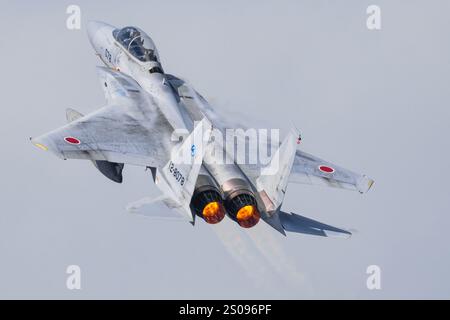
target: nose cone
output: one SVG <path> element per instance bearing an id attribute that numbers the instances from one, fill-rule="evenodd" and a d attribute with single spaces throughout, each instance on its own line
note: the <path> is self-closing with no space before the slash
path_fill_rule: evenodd
<path id="1" fill-rule="evenodd" d="M 91 21 L 89 23 L 88 22 L 87 31 L 89 39 L 93 45 L 95 44 L 96 40 L 96 36 L 102 28 L 103 28 L 109 25 L 102 22 L 96 21 Z"/>
<path id="2" fill-rule="evenodd" d="M 112 37 L 112 33 L 116 28 L 113 26 L 103 22 L 97 21 L 90 21 L 88 24 L 87 29 L 88 37 L 91 43 L 94 48 L 98 48 L 100 43 L 104 43 L 104 38 L 107 38 Z"/>

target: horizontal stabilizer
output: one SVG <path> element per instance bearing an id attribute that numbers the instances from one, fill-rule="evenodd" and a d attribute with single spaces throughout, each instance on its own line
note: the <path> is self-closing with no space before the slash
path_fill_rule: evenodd
<path id="1" fill-rule="evenodd" d="M 126 209 L 129 213 L 145 216 L 157 220 L 168 220 L 187 221 L 186 215 L 178 210 L 174 210 L 171 204 L 169 199 L 164 196 L 160 196 L 155 198 L 147 197 L 137 201 L 129 204 Z"/>
<path id="2" fill-rule="evenodd" d="M 279 214 L 280 220 L 283 227 L 286 231 L 291 232 L 320 236 L 327 237 L 341 237 L 348 238 L 353 234 L 346 230 L 334 227 L 311 219 L 298 215 L 294 213 L 288 213 L 280 211 Z"/>

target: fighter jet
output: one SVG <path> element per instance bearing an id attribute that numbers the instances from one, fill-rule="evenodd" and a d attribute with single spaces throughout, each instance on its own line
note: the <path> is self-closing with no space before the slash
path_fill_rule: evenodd
<path id="1" fill-rule="evenodd" d="M 243 228 L 253 228 L 261 219 L 285 236 L 286 231 L 321 236 L 351 236 L 350 232 L 344 229 L 333 227 L 296 214 L 283 211 L 282 204 L 289 183 L 320 184 L 327 186 L 355 190 L 365 194 L 372 186 L 373 180 L 306 153 L 300 149 L 301 135 L 295 128 L 289 132 L 281 143 L 266 142 L 276 149 L 266 164 L 245 163 L 236 159 L 236 155 L 227 149 L 228 145 L 216 137 L 218 132 L 223 134 L 226 129 L 238 126 L 223 118 L 216 111 L 187 81 L 167 73 L 163 69 L 155 44 L 147 34 L 137 27 L 118 28 L 102 22 L 90 22 L 88 26 L 88 36 L 94 50 L 105 66 L 97 67 L 99 79 L 106 98 L 105 106 L 85 116 L 72 109 L 66 109 L 67 125 L 31 140 L 33 144 L 43 150 L 50 151 L 62 159 L 79 159 L 90 160 L 103 175 L 115 182 L 122 183 L 124 165 L 141 166 L 151 171 L 153 180 L 161 194 L 154 198 L 147 198 L 130 204 L 127 209 L 131 212 L 139 213 L 152 217 L 181 218 L 195 225 L 197 217 L 210 224 L 220 223 L 226 215 Z M 233 148 L 239 140 L 233 141 Z"/>

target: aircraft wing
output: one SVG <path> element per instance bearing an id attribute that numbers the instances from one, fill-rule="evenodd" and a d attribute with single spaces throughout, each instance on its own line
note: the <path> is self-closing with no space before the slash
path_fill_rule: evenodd
<path id="1" fill-rule="evenodd" d="M 366 193 L 372 186 L 374 181 L 366 176 L 341 167 L 297 149 L 289 177 L 288 182 L 293 183 L 314 185 L 318 185 L 349 190 L 355 190 L 361 193 Z M 255 164 L 240 164 L 239 166 L 251 181 L 257 181 L 264 169 L 261 165 Z"/>
<path id="2" fill-rule="evenodd" d="M 358 191 L 363 194 L 368 191 L 374 182 L 369 178 L 338 166 L 302 151 L 297 148 L 288 181 L 289 183 L 315 184 Z M 226 115 L 221 114 L 218 110 L 212 108 L 207 101 L 186 82 L 173 76 L 171 83 L 178 91 L 182 100 L 185 102 L 189 109 L 198 108 L 211 120 L 215 128 L 222 130 L 229 128 L 240 128 L 244 130 L 236 133 L 243 136 L 237 136 L 235 140 L 235 145 L 238 143 L 246 143 L 245 131 L 247 128 L 236 119 L 232 120 Z M 262 166 L 258 164 L 237 164 L 255 185 L 262 172 Z M 258 150 L 252 149 L 252 145 L 247 145 L 248 152 L 253 152 L 258 153 Z M 271 150 L 274 146 L 268 143 L 266 150 Z M 273 151 L 279 148 L 275 147 Z"/>
<path id="3" fill-rule="evenodd" d="M 169 152 L 174 144 L 171 140 L 172 130 L 168 123 L 151 100 L 132 80 L 121 74 L 102 68 L 98 68 L 105 87 L 113 88 L 108 99 L 108 105 L 92 113 L 78 119 L 60 128 L 38 137 L 31 139 L 32 143 L 44 150 L 48 150 L 54 153 L 62 159 L 80 159 L 97 160 L 153 167 L 163 167 L 169 159 Z"/>
<path id="4" fill-rule="evenodd" d="M 356 173 L 352 171 L 319 158 L 297 149 L 289 176 L 288 181 L 290 183 L 317 185 L 356 191 L 363 193 L 368 192 L 375 181 L 365 175 Z M 259 164 L 238 164 L 244 173 L 248 176 L 251 181 L 255 183 L 264 171 L 264 167 Z M 270 150 L 270 145 L 266 148 Z M 280 159 L 286 160 L 284 157 Z"/>
<path id="5" fill-rule="evenodd" d="M 373 180 L 364 175 L 358 174 L 338 166 L 302 151 L 297 150 L 289 181 L 293 183 L 312 184 L 324 185 L 331 187 L 340 188 L 359 191 L 361 193 L 365 193 L 370 189 L 374 182 Z"/>

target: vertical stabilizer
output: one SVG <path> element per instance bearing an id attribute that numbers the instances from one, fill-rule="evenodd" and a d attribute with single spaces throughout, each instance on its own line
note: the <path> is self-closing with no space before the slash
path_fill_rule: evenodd
<path id="1" fill-rule="evenodd" d="M 277 211 L 283 202 L 287 187 L 289 178 L 296 153 L 297 147 L 298 134 L 295 130 L 291 130 L 278 149 L 273 156 L 269 165 L 263 168 L 261 175 L 256 181 L 256 186 L 260 197 L 265 206 L 266 211 L 269 216 Z"/>
<path id="2" fill-rule="evenodd" d="M 171 206 L 183 212 L 189 219 L 193 223 L 194 217 L 190 209 L 190 203 L 203 160 L 207 144 L 209 143 L 212 129 L 211 123 L 205 118 L 197 124 L 189 136 L 184 139 L 180 144 L 174 147 L 171 153 L 171 157 L 167 164 L 160 170 L 156 171 L 155 183 L 165 196 L 171 202 Z"/>

